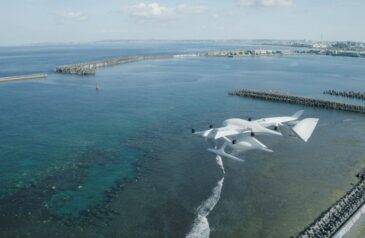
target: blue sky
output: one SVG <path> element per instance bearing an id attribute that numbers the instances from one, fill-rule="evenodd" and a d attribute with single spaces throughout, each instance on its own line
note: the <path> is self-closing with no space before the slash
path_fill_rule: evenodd
<path id="1" fill-rule="evenodd" d="M 0 0 L 0 45 L 13 45 L 48 42 L 86 42 L 110 39 L 166 39 L 171 40 L 194 39 L 283 39 L 344 40 L 365 41 L 365 31 L 363 27 L 365 20 L 365 0 L 220 0 L 186 0 L 182 1 L 176 0 L 103 0 Z"/>

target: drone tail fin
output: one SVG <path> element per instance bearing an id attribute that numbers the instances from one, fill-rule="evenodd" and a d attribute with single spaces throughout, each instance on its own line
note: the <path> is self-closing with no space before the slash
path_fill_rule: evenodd
<path id="1" fill-rule="evenodd" d="M 302 115 L 304 112 L 304 110 L 299 110 L 301 111 L 298 111 L 291 116 L 294 118 L 299 119 Z"/>
<path id="2" fill-rule="evenodd" d="M 318 123 L 319 119 L 317 118 L 306 118 L 297 123 L 292 129 L 293 132 L 301 139 L 305 142 L 307 142 L 311 136 Z"/>

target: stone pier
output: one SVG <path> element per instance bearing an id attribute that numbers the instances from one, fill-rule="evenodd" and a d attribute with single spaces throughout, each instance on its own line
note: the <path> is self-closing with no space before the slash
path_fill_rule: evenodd
<path id="1" fill-rule="evenodd" d="M 358 99 L 365 100 L 365 92 L 346 91 L 331 90 L 327 90 L 322 93 L 324 94 L 333 96 L 348 97 L 346 98 Z"/>
<path id="2" fill-rule="evenodd" d="M 246 89 L 236 91 L 228 93 L 231 95 L 245 97 L 265 100 L 277 102 L 282 102 L 307 106 L 328 109 L 338 110 L 352 112 L 361 113 L 365 113 L 365 106 L 348 104 L 342 103 L 326 100 L 311 98 L 307 97 L 295 96 L 283 93 L 252 90 Z"/>
<path id="3" fill-rule="evenodd" d="M 121 57 L 104 60 L 89 62 L 81 63 L 77 64 L 65 65 L 57 67 L 55 71 L 59 73 L 67 74 L 86 75 L 95 75 L 98 68 L 106 67 L 115 65 L 124 64 L 141 61 L 149 60 L 170 59 L 174 58 L 174 55 L 159 55 L 157 56 L 139 56 Z"/>

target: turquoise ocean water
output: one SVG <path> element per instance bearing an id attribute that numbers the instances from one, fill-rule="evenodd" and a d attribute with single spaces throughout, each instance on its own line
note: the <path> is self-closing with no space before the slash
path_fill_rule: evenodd
<path id="1" fill-rule="evenodd" d="M 297 56 L 230 58 L 182 58 L 171 60 L 146 61 L 100 69 L 95 76 L 85 77 L 55 74 L 53 70 L 56 66 L 117 56 L 177 53 L 186 53 L 216 49 L 259 48 L 246 42 L 170 42 L 140 43 L 125 42 L 76 45 L 0 48 L 0 76 L 44 72 L 50 74 L 47 79 L 6 83 L 0 84 L 0 227 L 0 237 L 28 236 L 36 237 L 184 237 L 190 230 L 196 216 L 196 208 L 211 195 L 213 189 L 223 175 L 213 156 L 206 149 L 212 145 L 190 134 L 191 128 L 204 129 L 210 124 L 219 125 L 224 119 L 234 117 L 257 118 L 292 114 L 304 108 L 306 117 L 320 117 L 320 122 L 311 140 L 305 144 L 294 138 L 262 138 L 263 142 L 273 149 L 275 153 L 252 152 L 245 155 L 246 162 L 242 164 L 223 159 L 226 174 L 219 201 L 208 217 L 211 237 L 288 237 L 299 231 L 348 190 L 356 180 L 354 174 L 365 165 L 365 123 L 363 115 L 310 108 L 227 96 L 229 91 L 244 88 L 277 90 L 299 95 L 326 98 L 321 92 L 328 89 L 337 89 L 365 91 L 365 59 L 321 56 Z M 363 101 L 334 98 L 334 99 L 363 105 Z M 96 82 L 100 85 L 101 91 L 95 92 Z"/>

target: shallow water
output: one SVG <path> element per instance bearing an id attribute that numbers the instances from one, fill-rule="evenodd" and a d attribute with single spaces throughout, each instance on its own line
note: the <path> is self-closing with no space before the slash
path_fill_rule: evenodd
<path id="1" fill-rule="evenodd" d="M 229 91 L 244 88 L 279 90 L 305 96 L 332 98 L 321 94 L 326 89 L 337 89 L 365 91 L 363 59 L 317 56 L 256 57 L 239 59 L 219 58 L 192 58 L 133 63 L 99 70 L 95 78 L 53 74 L 51 70 L 55 65 L 68 63 L 69 55 L 81 55 L 71 60 L 78 62 L 95 58 L 95 52 L 105 57 L 119 54 L 115 45 L 99 47 L 96 52 L 87 47 L 82 49 L 48 48 L 41 51 L 32 49 L 27 55 L 14 59 L 20 50 L 7 49 L 0 61 L 2 74 L 21 72 L 25 73 L 43 71 L 50 72 L 49 78 L 29 81 L 0 84 L 0 166 L 1 224 L 1 237 L 29 234 L 35 237 L 50 235 L 84 237 L 183 237 L 188 234 L 196 216 L 196 208 L 212 195 L 212 190 L 222 178 L 222 172 L 213 155 L 206 151 L 211 144 L 191 135 L 190 128 L 204 129 L 211 123 L 218 126 L 224 119 L 232 117 L 256 118 L 280 115 L 290 115 L 303 107 L 228 96 Z M 252 152 L 245 155 L 246 163 L 240 163 L 223 159 L 226 172 L 219 202 L 207 217 L 212 237 L 288 237 L 301 230 L 333 202 L 345 193 L 356 180 L 355 172 L 365 166 L 365 123 L 363 115 L 310 108 L 305 108 L 305 117 L 320 117 L 320 122 L 311 140 L 305 144 L 294 138 L 261 138 L 275 153 Z M 145 50 L 150 53 L 185 52 L 199 49 L 199 44 L 188 45 L 167 46 L 125 45 L 119 51 L 126 55 L 140 54 Z M 208 47 L 220 49 L 225 46 L 212 44 Z M 96 81 L 100 85 L 101 91 L 95 92 Z M 332 99 L 346 102 L 355 101 L 339 98 Z M 226 45 L 235 49 L 239 46 Z M 48 64 L 42 64 L 49 57 Z"/>

